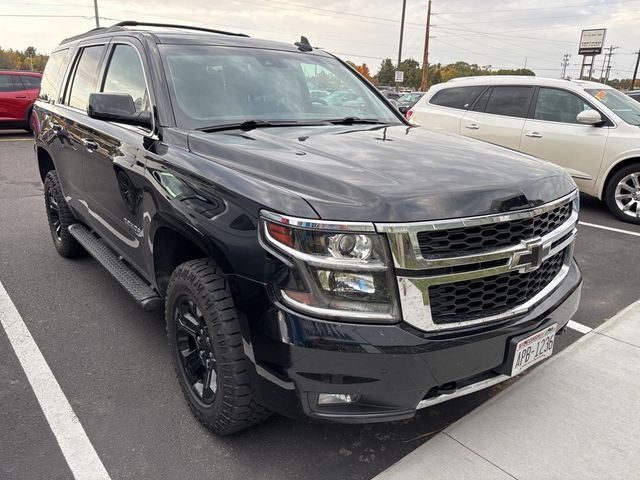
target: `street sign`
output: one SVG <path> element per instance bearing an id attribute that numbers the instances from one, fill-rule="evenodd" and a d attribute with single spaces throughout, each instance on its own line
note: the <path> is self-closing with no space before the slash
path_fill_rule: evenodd
<path id="1" fill-rule="evenodd" d="M 601 54 L 605 40 L 606 33 L 606 29 L 588 29 L 582 31 L 579 46 L 579 55 L 597 55 Z"/>
<path id="2" fill-rule="evenodd" d="M 395 82 L 398 83 L 403 83 L 404 79 L 404 72 L 402 71 L 395 71 Z"/>

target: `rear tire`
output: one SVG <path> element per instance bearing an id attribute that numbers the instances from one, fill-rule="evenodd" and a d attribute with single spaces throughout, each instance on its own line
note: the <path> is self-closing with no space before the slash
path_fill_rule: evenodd
<path id="1" fill-rule="evenodd" d="M 86 252 L 76 239 L 69 234 L 68 227 L 77 222 L 73 214 L 69 208 L 62 192 L 57 172 L 54 170 L 50 170 L 45 177 L 44 185 L 45 207 L 51 235 L 55 248 L 60 255 L 67 258 L 74 258 L 82 256 L 86 254 Z"/>
<path id="2" fill-rule="evenodd" d="M 619 170 L 608 182 L 605 192 L 605 201 L 610 211 L 619 219 L 626 222 L 636 224 L 640 224 L 640 163 L 634 163 Z"/>
<path id="3" fill-rule="evenodd" d="M 223 272 L 211 259 L 200 259 L 183 263 L 174 270 L 167 289 L 166 304 L 166 319 L 168 339 L 180 386 L 191 409 L 198 420 L 218 435 L 229 435 L 256 425 L 269 417 L 270 412 L 256 401 L 249 379 L 249 362 L 245 356 L 240 325 L 229 287 Z"/>

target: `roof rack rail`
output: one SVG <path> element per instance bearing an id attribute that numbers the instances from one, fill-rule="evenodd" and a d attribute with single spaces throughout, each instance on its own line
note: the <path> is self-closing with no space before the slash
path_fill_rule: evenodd
<path id="1" fill-rule="evenodd" d="M 155 27 L 163 27 L 176 28 L 200 31 L 235 36 L 248 37 L 248 35 L 243 33 L 238 33 L 219 30 L 193 26 L 176 24 L 160 23 L 147 22 L 129 21 L 123 21 L 113 25 L 111 28 L 116 27 L 148 26 Z"/>
<path id="2" fill-rule="evenodd" d="M 72 41 L 91 36 L 106 32 L 111 28 L 103 27 L 96 27 L 86 32 L 70 37 L 68 37 L 62 40 L 61 45 Z"/>

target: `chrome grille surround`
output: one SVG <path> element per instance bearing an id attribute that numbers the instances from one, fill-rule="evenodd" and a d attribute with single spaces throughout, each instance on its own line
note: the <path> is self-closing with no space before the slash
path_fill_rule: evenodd
<path id="1" fill-rule="evenodd" d="M 403 320 L 422 331 L 440 331 L 492 322 L 525 313 L 554 290 L 568 273 L 572 256 L 578 218 L 578 190 L 555 201 L 534 208 L 501 214 L 438 221 L 401 224 L 388 223 L 376 224 L 376 231 L 387 234 L 396 270 Z M 566 249 L 564 264 L 555 278 L 532 298 L 502 313 L 459 322 L 436 323 L 432 317 L 429 296 L 429 286 L 469 280 L 516 271 L 526 273 L 535 270 L 547 259 Z M 572 213 L 565 222 L 545 235 L 525 239 L 513 245 L 445 257 L 441 255 L 431 258 L 422 256 L 417 234 L 424 231 L 457 229 L 536 217 L 551 211 L 562 205 L 573 201 Z"/>

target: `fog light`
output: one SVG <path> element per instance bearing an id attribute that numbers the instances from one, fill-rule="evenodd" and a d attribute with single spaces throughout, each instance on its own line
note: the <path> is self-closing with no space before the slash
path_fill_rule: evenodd
<path id="1" fill-rule="evenodd" d="M 346 394 L 319 394 L 318 405 L 335 405 L 355 403 L 359 400 L 360 395 Z"/>

